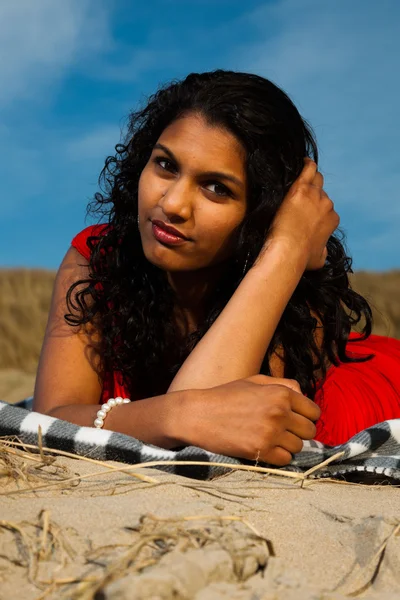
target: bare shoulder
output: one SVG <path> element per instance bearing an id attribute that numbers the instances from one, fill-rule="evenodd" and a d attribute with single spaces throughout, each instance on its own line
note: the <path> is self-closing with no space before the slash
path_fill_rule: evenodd
<path id="1" fill-rule="evenodd" d="M 72 328 L 65 320 L 64 316 L 67 312 L 71 312 L 74 316 L 78 316 L 78 311 L 67 305 L 67 294 L 71 286 L 75 286 L 73 295 L 88 285 L 84 283 L 89 277 L 89 262 L 75 248 L 70 247 L 63 259 L 56 276 L 53 292 L 46 334 L 53 334 L 63 332 L 67 335 L 72 335 L 83 332 L 80 330 Z M 75 285 L 79 282 L 83 282 L 77 285 Z"/>
<path id="2" fill-rule="evenodd" d="M 67 295 L 70 288 L 79 282 L 72 294 L 72 301 L 76 292 L 87 286 L 87 282 L 89 275 L 89 262 L 72 246 L 67 252 L 58 270 L 54 286 L 50 310 L 39 363 L 34 394 L 34 410 L 41 412 L 48 413 L 53 409 L 63 405 L 76 403 L 89 404 L 95 404 L 100 401 L 101 385 L 98 374 L 98 358 L 97 349 L 99 341 L 99 334 L 94 325 L 76 326 L 69 324 L 64 317 L 68 313 L 75 317 L 79 316 L 79 309 L 74 302 L 67 304 Z"/>

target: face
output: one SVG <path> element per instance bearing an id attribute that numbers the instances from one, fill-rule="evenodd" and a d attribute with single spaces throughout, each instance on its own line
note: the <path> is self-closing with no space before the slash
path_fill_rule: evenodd
<path id="1" fill-rule="evenodd" d="M 245 156 L 243 148 L 235 137 L 226 130 L 208 125 L 203 118 L 197 115 L 190 115 L 175 121 L 163 131 L 154 148 L 149 160 L 140 176 L 138 193 L 139 209 L 139 227 L 144 253 L 149 261 L 163 270 L 171 272 L 199 270 L 222 263 L 232 255 L 234 233 L 244 218 L 246 210 L 246 189 Z M 174 245 L 153 222 L 158 221 L 177 230 L 187 238 Z"/>

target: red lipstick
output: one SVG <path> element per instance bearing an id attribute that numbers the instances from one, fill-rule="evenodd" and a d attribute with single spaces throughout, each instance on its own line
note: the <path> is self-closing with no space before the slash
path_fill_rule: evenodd
<path id="1" fill-rule="evenodd" d="M 179 238 L 187 239 L 186 236 L 179 231 L 173 227 L 165 224 L 164 222 L 158 220 L 154 220 L 151 222 L 157 226 L 157 227 L 162 229 L 168 233 L 176 237 L 181 237 Z"/>
<path id="2" fill-rule="evenodd" d="M 180 232 L 174 228 L 165 224 L 162 221 L 154 220 L 152 222 L 152 228 L 154 237 L 159 241 L 168 244 L 179 245 L 189 240 Z"/>

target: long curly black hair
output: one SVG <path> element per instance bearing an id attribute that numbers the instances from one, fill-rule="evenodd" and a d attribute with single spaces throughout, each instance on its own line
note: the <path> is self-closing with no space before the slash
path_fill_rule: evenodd
<path id="1" fill-rule="evenodd" d="M 312 130 L 286 94 L 269 80 L 257 75 L 218 69 L 211 72 L 189 74 L 185 79 L 170 82 L 151 95 L 144 107 L 130 114 L 128 129 L 124 142 L 115 146 L 115 155 L 107 158 L 99 179 L 100 189 L 89 204 L 88 211 L 107 224 L 101 234 L 88 238 L 88 245 L 91 251 L 88 279 L 75 282 L 68 291 L 66 321 L 75 327 L 97 322 L 101 335 L 99 352 L 100 376 L 117 371 L 134 399 L 165 393 L 181 365 L 224 308 L 243 277 L 247 259 L 249 269 L 260 253 L 276 213 L 288 189 L 299 175 L 304 165 L 303 158 L 307 155 L 318 163 L 318 150 Z M 247 212 L 237 231 L 235 252 L 226 263 L 224 271 L 206 302 L 204 319 L 195 332 L 180 338 L 174 317 L 175 295 L 167 280 L 166 273 L 145 259 L 137 224 L 138 210 L 138 181 L 157 141 L 164 129 L 176 119 L 187 114 L 201 114 L 210 125 L 221 126 L 236 136 L 245 150 L 248 187 Z M 371 357 L 353 359 L 345 353 L 351 327 L 363 321 L 362 340 L 371 334 L 372 314 L 367 301 L 350 287 L 351 259 L 347 256 L 341 234 L 328 240 L 328 256 L 324 267 L 316 271 L 306 271 L 287 305 L 262 363 L 261 374 L 270 374 L 269 359 L 278 348 L 284 357 L 284 376 L 298 380 L 304 393 L 313 399 L 316 391 L 316 371 L 320 368 L 325 378 L 327 361 L 334 364 L 364 360 Z M 318 348 L 314 338 L 317 320 L 313 314 L 321 320 L 324 333 L 322 346 Z"/>

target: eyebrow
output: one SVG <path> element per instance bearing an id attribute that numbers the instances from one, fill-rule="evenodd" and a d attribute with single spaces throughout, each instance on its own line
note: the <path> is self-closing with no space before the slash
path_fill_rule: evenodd
<path id="1" fill-rule="evenodd" d="M 207 177 L 214 177 L 223 179 L 228 180 L 234 183 L 243 189 L 244 185 L 240 180 L 234 176 L 229 174 L 217 171 L 208 171 L 201 174 Z M 177 164 L 180 164 L 173 153 L 169 148 L 159 142 L 154 145 L 154 149 L 159 149 L 165 152 L 171 159 L 173 161 Z"/>

